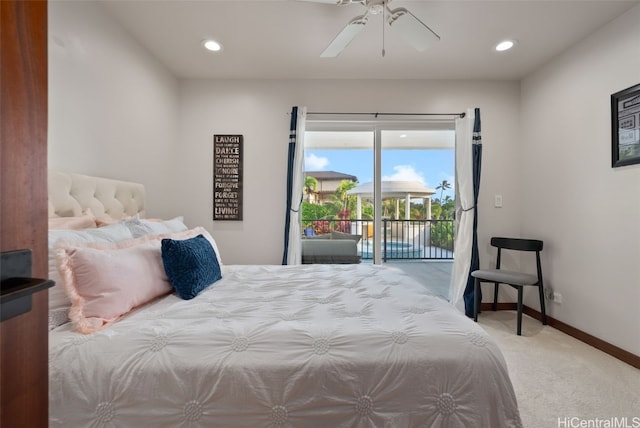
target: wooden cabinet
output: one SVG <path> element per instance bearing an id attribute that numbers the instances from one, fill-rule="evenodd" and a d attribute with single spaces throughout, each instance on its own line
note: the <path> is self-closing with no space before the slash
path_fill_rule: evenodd
<path id="1" fill-rule="evenodd" d="M 32 273 L 34 277 L 46 278 L 48 272 L 47 253 L 47 1 L 1 0 L 0 5 L 0 60 L 1 66 L 0 101 L 0 251 L 32 249 Z M 0 427 L 46 427 L 48 423 L 48 295 L 46 289 L 33 294 L 31 311 L 0 322 Z"/>

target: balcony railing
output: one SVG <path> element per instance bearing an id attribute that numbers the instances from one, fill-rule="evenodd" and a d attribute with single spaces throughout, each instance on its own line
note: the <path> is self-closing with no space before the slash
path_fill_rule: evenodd
<path id="1" fill-rule="evenodd" d="M 438 259 L 449 260 L 453 259 L 454 241 L 453 235 L 454 227 L 454 220 L 399 220 L 383 219 L 381 233 L 377 234 L 381 242 L 381 257 L 383 261 L 392 260 L 429 260 Z M 362 236 L 358 244 L 358 251 L 363 259 L 373 259 L 374 249 L 374 220 L 351 219 L 347 220 L 303 220 L 303 228 L 306 234 L 321 234 L 336 231 Z"/>

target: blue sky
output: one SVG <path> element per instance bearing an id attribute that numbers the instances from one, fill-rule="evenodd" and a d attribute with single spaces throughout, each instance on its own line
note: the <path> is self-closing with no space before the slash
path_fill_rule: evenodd
<path id="1" fill-rule="evenodd" d="M 454 197 L 454 150 L 390 150 L 382 150 L 382 170 L 383 180 L 421 181 L 428 188 L 435 189 L 444 179 L 451 183 L 451 188 L 444 192 L 443 196 Z M 305 171 L 334 171 L 354 175 L 358 178 L 360 183 L 373 181 L 373 150 L 343 150 L 305 149 Z M 440 198 L 439 189 L 434 197 Z"/>

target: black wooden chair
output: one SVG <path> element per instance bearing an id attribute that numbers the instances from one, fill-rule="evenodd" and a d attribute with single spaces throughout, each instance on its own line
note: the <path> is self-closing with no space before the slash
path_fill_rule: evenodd
<path id="1" fill-rule="evenodd" d="M 523 288 L 526 286 L 534 286 L 538 287 L 540 300 L 540 305 L 542 321 L 543 326 L 547 324 L 544 298 L 543 279 L 540 258 L 540 253 L 543 247 L 543 242 L 539 240 L 497 237 L 491 238 L 491 245 L 497 248 L 496 269 L 476 270 L 470 274 L 475 278 L 474 289 L 475 293 L 474 308 L 474 318 L 477 323 L 480 301 L 480 282 L 492 282 L 495 284 L 494 289 L 493 311 L 497 311 L 497 304 L 499 284 L 506 284 L 516 288 L 518 292 L 517 313 L 517 335 L 521 335 Z M 503 250 L 509 250 L 531 252 L 535 252 L 536 256 L 537 271 L 537 275 L 520 272 L 501 269 L 501 256 Z"/>

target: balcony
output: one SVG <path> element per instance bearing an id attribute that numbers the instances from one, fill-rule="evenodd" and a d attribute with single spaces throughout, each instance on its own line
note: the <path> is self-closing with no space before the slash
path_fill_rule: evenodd
<path id="1" fill-rule="evenodd" d="M 383 219 L 380 237 L 381 241 L 381 257 L 383 262 L 406 260 L 453 260 L 454 240 L 453 236 L 454 220 L 399 220 Z M 336 231 L 362 236 L 358 244 L 358 252 L 364 260 L 372 260 L 374 251 L 374 220 L 351 219 L 347 220 L 331 220 L 319 219 L 317 220 L 303 220 L 303 227 L 308 233 L 312 229 L 314 234 L 321 234 Z"/>

